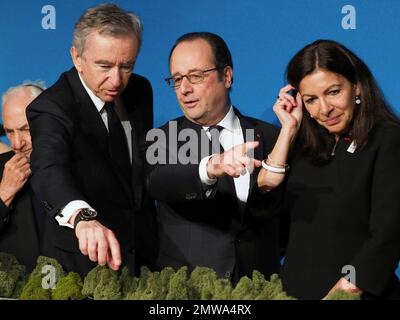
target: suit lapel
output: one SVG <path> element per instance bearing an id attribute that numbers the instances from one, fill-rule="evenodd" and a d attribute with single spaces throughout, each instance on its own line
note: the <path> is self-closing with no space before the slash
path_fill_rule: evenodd
<path id="1" fill-rule="evenodd" d="M 79 105 L 79 124 L 81 132 L 88 137 L 109 162 L 110 160 L 108 146 L 108 139 L 107 137 L 108 133 L 100 114 L 93 103 L 81 82 L 76 69 L 74 69 L 68 73 L 69 82 L 76 98 L 76 100 Z"/>
<path id="2" fill-rule="evenodd" d="M 138 209 L 141 205 L 141 202 L 143 198 L 143 190 L 144 182 L 142 179 L 142 174 L 143 166 L 142 159 L 145 159 L 145 154 L 143 154 L 145 152 L 145 137 L 139 137 L 137 130 L 137 123 L 136 118 L 134 112 L 129 112 L 129 119 L 131 126 L 131 133 L 132 155 L 132 182 L 134 202 L 135 205 Z M 128 105 L 129 101 L 126 104 L 127 111 L 133 105 Z M 143 157 L 141 157 L 142 153 Z"/>
<path id="3" fill-rule="evenodd" d="M 93 144 L 100 152 L 116 174 L 130 200 L 132 197 L 132 193 L 131 188 L 124 176 L 126 173 L 120 171 L 120 170 L 112 160 L 109 153 L 108 142 L 108 132 L 101 116 L 82 84 L 77 72 L 74 68 L 68 74 L 70 84 L 75 95 L 80 108 L 79 119 L 79 126 L 81 131 Z"/>
<path id="4" fill-rule="evenodd" d="M 210 153 L 209 149 L 204 148 L 209 145 L 209 139 L 204 129 L 199 125 L 192 122 L 185 118 L 180 122 L 178 119 L 177 128 L 178 137 L 181 132 L 186 129 L 194 130 L 196 132 L 197 144 L 197 148 L 191 148 L 191 152 L 196 149 L 196 155 L 190 155 L 197 160 L 197 163 L 200 163 L 201 159 L 211 154 Z M 177 148 L 178 153 L 180 148 L 187 143 L 186 141 L 178 141 Z M 178 156 L 178 154 L 175 155 Z"/>

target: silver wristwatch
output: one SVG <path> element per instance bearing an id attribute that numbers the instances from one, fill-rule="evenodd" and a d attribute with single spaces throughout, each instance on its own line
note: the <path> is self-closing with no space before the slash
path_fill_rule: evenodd
<path id="1" fill-rule="evenodd" d="M 81 221 L 86 221 L 95 220 L 97 216 L 97 211 L 93 209 L 87 208 L 85 208 L 80 210 L 75 218 L 74 223 L 74 228 L 76 228 L 77 224 Z"/>

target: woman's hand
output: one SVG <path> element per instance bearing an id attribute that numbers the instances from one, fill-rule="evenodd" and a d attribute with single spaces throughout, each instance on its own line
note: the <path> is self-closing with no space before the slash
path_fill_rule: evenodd
<path id="1" fill-rule="evenodd" d="M 291 144 L 292 144 L 301 124 L 302 116 L 302 100 L 301 95 L 297 92 L 296 99 L 287 92 L 296 88 L 292 87 L 294 86 L 288 85 L 281 89 L 279 94 L 278 99 L 273 108 L 282 126 L 281 130 L 274 147 L 272 151 L 269 155 L 270 159 L 273 159 L 273 162 L 279 164 L 287 164 L 288 155 Z M 261 169 L 257 178 L 257 182 L 259 189 L 263 192 L 270 191 L 280 185 L 284 179 L 285 175 L 281 173 L 275 173 L 269 170 L 265 170 Z M 268 155 L 265 156 L 267 159 Z"/>
<path id="2" fill-rule="evenodd" d="M 296 99 L 291 95 L 288 92 L 295 89 L 292 85 L 289 84 L 280 90 L 279 94 L 278 99 L 273 108 L 273 109 L 279 120 L 282 126 L 282 129 L 287 129 L 291 131 L 293 130 L 297 133 L 301 123 L 302 115 L 302 99 L 300 93 L 297 92 Z"/>

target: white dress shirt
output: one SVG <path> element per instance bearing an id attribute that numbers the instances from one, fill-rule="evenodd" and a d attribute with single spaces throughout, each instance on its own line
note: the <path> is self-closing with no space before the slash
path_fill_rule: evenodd
<path id="1" fill-rule="evenodd" d="M 73 225 L 68 222 L 71 216 L 76 212 L 81 209 L 86 208 L 92 208 L 86 201 L 80 200 L 74 200 L 67 204 L 55 218 L 60 226 L 64 226 L 68 227 L 73 228 Z M 127 139 L 130 158 L 132 164 L 132 148 L 131 125 L 126 115 L 125 108 L 121 99 L 117 99 L 114 103 L 116 113 L 121 120 L 122 125 L 124 129 Z M 101 116 L 105 126 L 108 131 L 108 122 L 107 113 L 104 107 L 105 103 L 90 90 L 87 86 L 82 78 L 78 72 L 82 84 Z"/>
<path id="2" fill-rule="evenodd" d="M 217 124 L 223 128 L 220 132 L 219 139 L 224 150 L 227 150 L 237 145 L 244 143 L 243 131 L 242 130 L 239 119 L 236 115 L 232 106 L 231 106 L 229 111 L 223 119 Z M 239 206 L 242 210 L 247 201 L 250 184 L 250 174 L 246 169 L 246 173 L 234 179 L 236 194 L 239 202 Z M 217 178 L 213 179 L 209 178 L 206 167 L 208 161 L 213 155 L 204 158 L 200 161 L 199 170 L 199 175 L 202 182 L 206 187 L 214 185 L 217 181 Z M 203 127 L 207 135 L 211 140 L 211 135 L 208 129 L 210 127 Z M 212 189 L 206 191 L 206 196 L 210 196 Z"/>

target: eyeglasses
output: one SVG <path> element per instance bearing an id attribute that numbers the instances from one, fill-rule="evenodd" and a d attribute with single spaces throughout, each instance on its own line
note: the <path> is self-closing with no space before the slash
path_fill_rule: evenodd
<path id="1" fill-rule="evenodd" d="M 165 80 L 169 86 L 176 89 L 180 87 L 184 77 L 186 77 L 191 84 L 197 84 L 203 82 L 205 77 L 205 74 L 209 72 L 223 69 L 226 67 L 216 67 L 211 69 L 205 70 L 195 70 L 185 75 L 178 75 L 169 77 L 165 79 Z"/>

